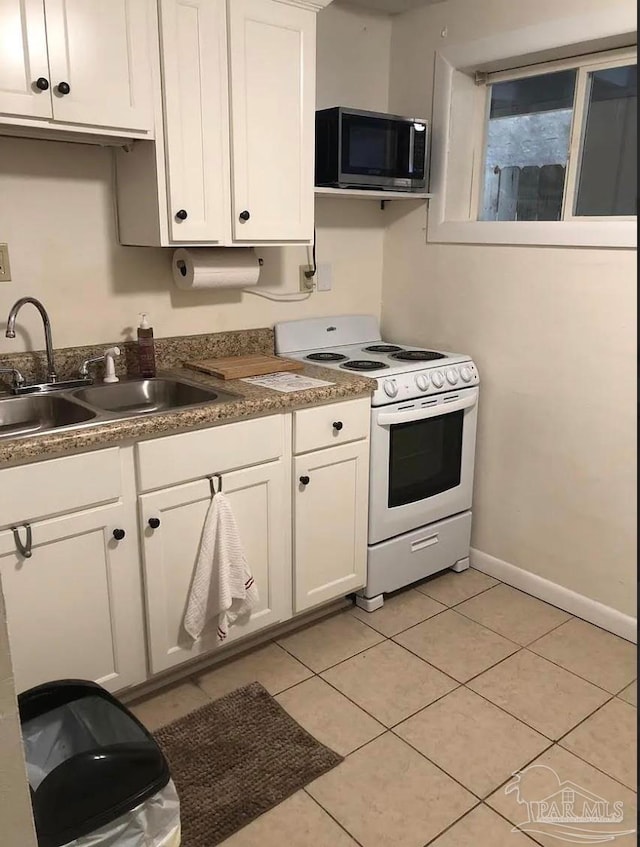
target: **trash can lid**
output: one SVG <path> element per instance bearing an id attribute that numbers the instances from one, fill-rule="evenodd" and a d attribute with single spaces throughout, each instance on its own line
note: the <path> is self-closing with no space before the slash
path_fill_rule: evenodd
<path id="1" fill-rule="evenodd" d="M 40 847 L 60 847 L 109 823 L 137 806 L 162 789 L 170 779 L 168 764 L 154 738 L 126 707 L 98 684 L 77 680 L 61 680 L 36 687 L 19 695 L 18 700 L 34 818 Z"/>

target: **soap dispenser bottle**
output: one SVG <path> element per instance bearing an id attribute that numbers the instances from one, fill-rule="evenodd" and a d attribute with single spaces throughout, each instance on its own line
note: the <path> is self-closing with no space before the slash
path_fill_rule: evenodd
<path id="1" fill-rule="evenodd" d="M 138 354 L 140 375 L 144 378 L 151 378 L 156 376 L 155 350 L 153 330 L 149 323 L 146 313 L 142 313 L 140 323 L 137 332 Z"/>

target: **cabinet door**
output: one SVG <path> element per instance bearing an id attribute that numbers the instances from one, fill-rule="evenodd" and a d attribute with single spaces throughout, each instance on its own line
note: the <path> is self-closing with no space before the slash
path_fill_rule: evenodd
<path id="1" fill-rule="evenodd" d="M 123 129 L 152 130 L 151 71 L 148 38 L 150 0 L 46 0 L 45 7 L 54 119 L 64 122 Z M 62 94 L 58 86 L 65 81 L 69 87 L 69 93 Z"/>
<path id="2" fill-rule="evenodd" d="M 145 680 L 145 657 L 141 581 L 134 507 L 127 510 L 119 504 L 35 523 L 32 528 L 33 548 L 31 559 L 19 556 L 11 530 L 0 533 L 0 577 L 6 605 L 11 651 L 17 690 L 23 691 L 42 682 L 63 678 L 92 679 L 112 692 Z M 127 534 L 119 542 L 113 537 L 113 529 L 123 529 Z M 24 542 L 25 531 L 19 532 Z"/>
<path id="3" fill-rule="evenodd" d="M 196 643 L 184 632 L 182 625 L 198 554 L 204 521 L 211 500 L 210 483 L 207 479 L 140 496 L 140 516 L 143 535 L 144 562 L 151 669 L 154 674 L 219 647 L 214 618 Z M 286 529 L 290 524 L 286 503 L 284 462 L 278 461 L 223 475 L 224 493 L 233 509 L 248 562 L 258 588 L 261 603 L 249 620 L 232 626 L 225 644 L 290 616 L 290 555 Z M 155 518 L 160 521 L 159 527 L 152 530 L 148 521 Z"/>
<path id="4" fill-rule="evenodd" d="M 226 0 L 160 0 L 160 21 L 165 127 L 169 230 L 171 239 L 176 243 L 200 241 L 218 243 L 230 238 L 230 193 L 228 91 L 226 19 Z M 187 217 L 176 217 L 178 212 L 186 212 Z"/>
<path id="5" fill-rule="evenodd" d="M 313 236 L 314 210 L 315 86 L 315 37 L 316 17 L 315 12 L 272 0 L 229 0 L 232 141 L 233 233 L 235 242 L 286 241 L 310 241 Z"/>
<path id="6" fill-rule="evenodd" d="M 294 462 L 294 581 L 295 613 L 360 589 L 366 583 L 369 441 L 359 441 L 297 457 Z"/>
<path id="7" fill-rule="evenodd" d="M 34 117 L 52 117 L 51 88 L 43 91 L 34 84 L 41 77 L 49 83 L 49 72 L 43 0 L 0 0 L 0 114 Z"/>

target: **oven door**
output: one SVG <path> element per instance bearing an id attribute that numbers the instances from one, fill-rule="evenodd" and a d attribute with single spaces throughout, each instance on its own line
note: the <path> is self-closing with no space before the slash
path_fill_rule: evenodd
<path id="1" fill-rule="evenodd" d="M 431 398 L 372 409 L 369 534 L 369 543 L 374 544 L 471 508 L 475 447 L 478 389 L 470 388 Z"/>
<path id="2" fill-rule="evenodd" d="M 383 115 L 361 114 L 355 112 L 343 111 L 341 117 L 340 145 L 341 149 L 339 183 L 384 186 L 408 189 L 417 184 L 424 185 L 424 165 L 415 166 L 414 155 L 416 130 L 414 122 Z"/>

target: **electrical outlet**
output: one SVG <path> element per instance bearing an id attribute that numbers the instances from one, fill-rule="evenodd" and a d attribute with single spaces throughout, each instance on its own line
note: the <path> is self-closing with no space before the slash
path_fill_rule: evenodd
<path id="1" fill-rule="evenodd" d="M 308 277 L 304 274 L 313 270 L 312 266 L 308 265 L 299 266 L 300 282 L 300 291 L 305 292 L 309 292 L 314 290 L 316 286 L 316 281 L 315 276 Z"/>
<path id="2" fill-rule="evenodd" d="M 0 243 L 0 283 L 9 282 L 11 279 L 8 244 L 4 243 Z"/>

